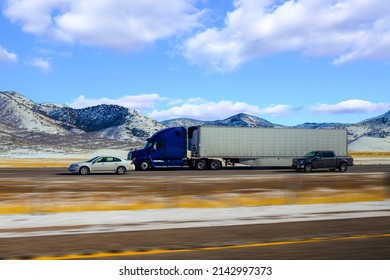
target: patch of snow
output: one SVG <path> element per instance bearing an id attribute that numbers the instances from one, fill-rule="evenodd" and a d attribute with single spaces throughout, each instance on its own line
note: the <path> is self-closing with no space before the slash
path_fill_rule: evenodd
<path id="1" fill-rule="evenodd" d="M 376 138 L 363 136 L 349 144 L 349 151 L 361 151 L 368 152 L 366 151 L 386 152 L 390 152 L 390 136 L 389 136 L 385 138 Z"/>
<path id="2" fill-rule="evenodd" d="M 81 150 L 75 149 L 73 150 L 69 149 L 61 148 L 46 150 L 44 149 L 40 150 L 25 148 L 20 148 L 18 149 L 13 149 L 1 154 L 0 158 L 29 159 L 40 158 L 55 159 L 78 158 L 83 158 L 87 159 L 92 158 L 99 155 L 105 155 L 121 157 L 126 159 L 129 151 L 125 150 L 115 149 L 107 149 L 85 150 Z"/>
<path id="3" fill-rule="evenodd" d="M 129 151 L 124 150 L 112 149 L 100 149 L 88 153 L 86 154 L 88 158 L 93 158 L 93 157 L 101 155 L 114 156 L 120 157 L 124 159 L 127 159 L 127 155 Z"/>

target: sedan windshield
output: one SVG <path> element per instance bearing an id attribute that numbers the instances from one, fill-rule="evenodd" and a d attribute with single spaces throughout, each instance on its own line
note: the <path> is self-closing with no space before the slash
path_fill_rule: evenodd
<path id="1" fill-rule="evenodd" d="M 97 157 L 99 156 L 95 157 L 87 161 L 88 162 L 92 162 L 98 158 L 100 157 Z"/>

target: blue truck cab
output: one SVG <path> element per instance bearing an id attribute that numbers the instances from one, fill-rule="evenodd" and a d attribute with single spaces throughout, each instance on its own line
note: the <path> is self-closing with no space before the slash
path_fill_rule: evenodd
<path id="1" fill-rule="evenodd" d="M 187 163 L 187 130 L 183 127 L 174 127 L 161 130 L 157 132 L 147 140 L 146 146 L 142 149 L 131 151 L 128 155 L 128 159 L 133 160 L 137 170 L 146 170 L 159 167 L 173 167 L 177 166 L 184 167 Z"/>

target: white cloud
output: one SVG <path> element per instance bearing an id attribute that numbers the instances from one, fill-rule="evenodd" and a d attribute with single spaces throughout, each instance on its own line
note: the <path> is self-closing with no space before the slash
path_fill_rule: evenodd
<path id="1" fill-rule="evenodd" d="M 51 67 L 51 62 L 49 60 L 41 58 L 35 58 L 30 61 L 26 62 L 29 64 L 40 69 L 41 70 L 46 73 L 50 71 Z"/>
<path id="2" fill-rule="evenodd" d="M 179 33 L 189 31 L 199 26 L 199 19 L 202 13 L 191 4 L 193 0 L 167 0 L 162 2 L 158 0 L 135 0 L 129 1 L 115 0 L 7 0 L 4 9 L 4 15 L 12 21 L 21 24 L 24 31 L 30 33 L 59 41 L 72 43 L 77 42 L 88 45 L 99 46 L 124 50 L 137 50 L 145 44 L 152 43 L 159 39 L 170 37 Z"/>
<path id="3" fill-rule="evenodd" d="M 262 114 L 270 115 L 275 116 L 284 116 L 290 114 L 294 111 L 297 110 L 288 105 L 276 105 L 265 108 L 261 109 L 260 112 Z"/>
<path id="4" fill-rule="evenodd" d="M 267 108 L 262 108 L 243 102 L 235 102 L 226 100 L 215 102 L 204 101 L 204 100 L 198 98 L 194 98 L 179 106 L 175 106 L 165 110 L 154 110 L 148 115 L 152 118 L 160 120 L 179 118 L 190 118 L 204 120 L 210 120 L 223 119 L 239 113 L 245 113 L 253 115 L 263 114 L 280 116 L 286 114 L 291 111 L 290 107 L 285 105 L 278 105 Z"/>
<path id="5" fill-rule="evenodd" d="M 120 98 L 116 99 L 104 98 L 96 99 L 92 98 L 88 98 L 82 95 L 75 99 L 71 102 L 66 105 L 76 109 L 88 107 L 102 104 L 106 104 L 119 105 L 131 109 L 140 110 L 138 111 L 150 110 L 154 108 L 156 103 L 167 100 L 166 98 L 162 98 L 157 94 L 139 94 L 141 95 L 124 96 Z"/>
<path id="6" fill-rule="evenodd" d="M 310 108 L 311 113 L 339 114 L 349 114 L 354 113 L 358 114 L 363 113 L 378 112 L 382 112 L 390 109 L 390 103 L 374 103 L 369 101 L 356 99 L 349 100 L 343 101 L 339 103 L 333 104 L 318 104 Z"/>
<path id="7" fill-rule="evenodd" d="M 146 114 L 150 117 L 159 120 L 163 120 L 177 118 L 192 118 L 204 120 L 210 120 L 223 119 L 239 113 L 245 113 L 255 115 L 264 114 L 262 115 L 282 116 L 290 114 L 293 110 L 290 106 L 284 105 L 275 105 L 263 108 L 243 102 L 236 102 L 225 100 L 214 102 L 208 101 L 198 97 L 187 99 L 189 100 L 175 100 L 168 98 L 162 97 L 158 94 L 145 94 L 126 96 L 117 99 L 105 98 L 88 98 L 82 94 L 66 105 L 76 109 L 105 104 L 119 105 L 130 109 L 134 109 L 142 112 Z M 158 108 L 164 107 L 168 109 L 159 109 Z"/>
<path id="8" fill-rule="evenodd" d="M 257 58 L 276 53 L 288 51 L 295 51 L 310 56 L 323 56 L 332 57 L 334 65 L 364 59 L 390 59 L 390 1 L 376 0 L 308 0 L 281 1 L 277 0 L 234 0 L 234 10 L 226 15 L 224 27 L 220 28 L 209 28 L 195 35 L 184 43 L 182 48 L 184 55 L 191 63 L 200 65 L 213 70 L 222 72 L 234 70 L 244 63 Z"/>
<path id="9" fill-rule="evenodd" d="M 16 54 L 15 53 L 11 53 L 9 52 L 4 48 L 0 45 L 0 63 L 3 62 L 17 62 L 18 58 Z"/>

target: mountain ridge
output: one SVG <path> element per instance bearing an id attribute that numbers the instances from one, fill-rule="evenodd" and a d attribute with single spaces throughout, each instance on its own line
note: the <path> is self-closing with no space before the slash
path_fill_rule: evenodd
<path id="1" fill-rule="evenodd" d="M 281 126 L 272 123 L 264 119 L 244 113 L 240 113 L 222 120 L 209 121 L 205 121 L 187 118 L 180 118 L 163 121 L 161 122 L 165 127 L 183 126 L 187 127 L 192 126 L 202 125 L 211 126 L 228 126 L 251 127 L 274 127 Z"/>
<path id="2" fill-rule="evenodd" d="M 10 91 L 0 91 L 0 141 L 3 145 L 3 151 L 10 149 L 14 146 L 18 147 L 31 146 L 38 147 L 42 146 L 67 148 L 72 147 L 79 149 L 91 148 L 95 146 L 104 147 L 119 147 L 126 148 L 143 145 L 146 139 L 159 130 L 166 127 L 179 126 L 187 127 L 197 125 L 220 126 L 259 127 L 277 128 L 286 126 L 272 123 L 264 119 L 244 113 L 240 113 L 222 120 L 206 121 L 183 118 L 174 119 L 158 122 L 136 111 L 121 106 L 104 104 L 80 109 L 75 109 L 65 105 L 53 103 L 45 103 L 39 104 L 18 93 Z M 382 115 L 353 124 L 335 123 L 305 123 L 288 127 L 318 129 L 347 129 L 349 146 L 359 146 L 360 139 L 365 140 L 374 138 L 383 140 L 385 150 L 390 150 L 390 110 Z"/>

